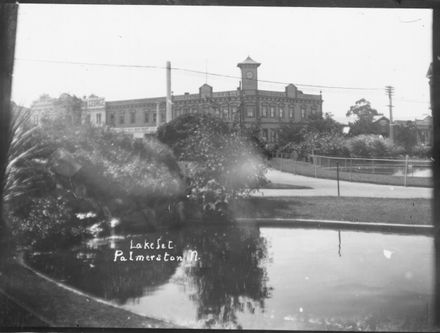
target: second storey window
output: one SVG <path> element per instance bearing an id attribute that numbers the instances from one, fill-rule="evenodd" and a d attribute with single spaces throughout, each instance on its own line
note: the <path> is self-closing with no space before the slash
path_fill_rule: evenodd
<path id="1" fill-rule="evenodd" d="M 227 108 L 224 108 L 223 111 L 223 119 L 227 120 L 228 118 L 229 120 L 229 112 Z"/>
<path id="2" fill-rule="evenodd" d="M 268 114 L 268 111 L 267 106 L 262 106 L 261 111 L 261 116 L 267 118 Z"/>
<path id="3" fill-rule="evenodd" d="M 270 107 L 270 116 L 271 118 L 275 118 L 275 107 Z"/>
<path id="4" fill-rule="evenodd" d="M 114 113 L 110 113 L 110 123 L 111 125 L 115 125 L 115 115 Z"/>
<path id="5" fill-rule="evenodd" d="M 284 108 L 282 107 L 280 107 L 279 112 L 279 116 L 280 118 L 284 118 Z"/>
<path id="6" fill-rule="evenodd" d="M 153 114 L 153 122 L 156 123 L 157 119 L 157 114 L 155 111 Z"/>
<path id="7" fill-rule="evenodd" d="M 144 122 L 147 123 L 149 122 L 149 112 L 148 111 L 144 111 Z"/>
<path id="8" fill-rule="evenodd" d="M 135 118 L 136 114 L 135 111 L 131 111 L 130 114 L 130 121 L 132 124 L 135 123 L 136 117 Z"/>
<path id="9" fill-rule="evenodd" d="M 125 115 L 124 112 L 121 112 L 119 115 L 119 122 L 120 124 L 124 124 L 125 119 Z"/>
<path id="10" fill-rule="evenodd" d="M 301 119 L 305 119 L 306 114 L 306 110 L 304 106 L 302 106 L 301 109 Z"/>
<path id="11" fill-rule="evenodd" d="M 289 109 L 289 118 L 292 119 L 294 118 L 294 109 L 295 108 L 291 107 Z"/>
<path id="12" fill-rule="evenodd" d="M 100 125 L 101 123 L 102 118 L 100 117 L 102 117 L 101 113 L 97 113 L 99 114 L 96 114 L 96 124 Z"/>
<path id="13" fill-rule="evenodd" d="M 246 112 L 246 116 L 250 118 L 253 117 L 254 117 L 254 108 L 252 107 L 247 107 Z"/>

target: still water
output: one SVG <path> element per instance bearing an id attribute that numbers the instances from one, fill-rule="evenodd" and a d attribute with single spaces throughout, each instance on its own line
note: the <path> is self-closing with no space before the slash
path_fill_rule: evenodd
<path id="1" fill-rule="evenodd" d="M 433 238 L 426 236 L 404 235 L 316 229 L 261 228 L 254 226 L 199 226 L 177 230 L 113 240 L 94 240 L 70 251 L 31 255 L 27 260 L 31 266 L 69 285 L 88 293 L 108 300 L 132 312 L 159 318 L 189 327 L 324 330 L 419 330 L 428 328 L 431 315 L 431 297 L 433 290 Z M 137 244 L 143 247 L 147 244 L 147 249 L 131 249 Z M 142 256 L 145 261 L 134 261 Z M 128 261 L 119 261 L 123 255 Z M 164 261 L 166 251 L 168 260 Z"/>

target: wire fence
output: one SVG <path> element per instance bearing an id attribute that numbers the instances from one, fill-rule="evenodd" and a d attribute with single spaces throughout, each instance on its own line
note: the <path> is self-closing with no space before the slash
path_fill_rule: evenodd
<path id="1" fill-rule="evenodd" d="M 404 159 L 354 158 L 334 157 L 318 155 L 309 155 L 306 162 L 292 159 L 282 155 L 278 155 L 273 160 L 272 165 L 276 168 L 293 173 L 321 178 L 328 178 L 335 179 L 338 171 L 340 175 L 340 179 L 351 181 L 355 181 L 408 186 L 432 186 L 432 160 L 424 160 L 410 159 L 408 156 Z"/>

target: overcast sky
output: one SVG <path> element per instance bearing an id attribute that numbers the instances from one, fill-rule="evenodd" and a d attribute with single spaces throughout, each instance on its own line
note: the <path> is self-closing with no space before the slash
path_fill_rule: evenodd
<path id="1" fill-rule="evenodd" d="M 259 69 L 259 79 L 296 84 L 304 93 L 318 93 L 322 90 L 324 112 L 331 112 L 338 121 L 346 121 L 345 113 L 359 98 L 367 98 L 378 111 L 388 115 L 387 100 L 384 90 L 385 85 L 395 86 L 394 119 L 407 119 L 422 118 L 429 113 L 429 87 L 426 75 L 431 59 L 431 35 L 432 23 L 430 10 L 358 9 L 318 8 L 235 7 L 126 6 L 107 5 L 20 5 L 13 89 L 13 101 L 28 106 L 44 92 L 56 97 L 65 92 L 81 96 L 93 93 L 111 100 L 164 96 L 166 87 L 164 70 L 155 68 L 112 67 L 36 62 L 30 59 L 111 64 L 164 66 L 168 59 L 173 67 L 184 68 L 231 76 L 241 76 L 236 64 L 249 56 L 262 64 Z M 174 70 L 172 74 L 172 89 L 175 94 L 198 92 L 198 88 L 206 81 L 205 75 Z M 217 91 L 237 89 L 238 79 L 207 75 L 207 81 Z M 259 89 L 284 91 L 284 85 L 259 82 Z M 340 89 L 309 87 L 301 85 L 350 87 L 370 89 Z"/>

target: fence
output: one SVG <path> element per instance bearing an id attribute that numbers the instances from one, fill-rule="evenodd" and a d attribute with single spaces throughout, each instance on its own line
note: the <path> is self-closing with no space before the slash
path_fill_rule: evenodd
<path id="1" fill-rule="evenodd" d="M 416 160 L 407 158 L 403 159 L 382 159 L 350 158 L 334 157 L 315 155 L 310 155 L 307 162 L 297 161 L 293 159 L 276 157 L 272 159 L 272 166 L 283 171 L 291 172 L 302 175 L 323 178 L 336 179 L 336 171 L 339 167 L 339 173 L 340 179 L 352 181 L 394 185 L 432 187 L 432 160 Z"/>

